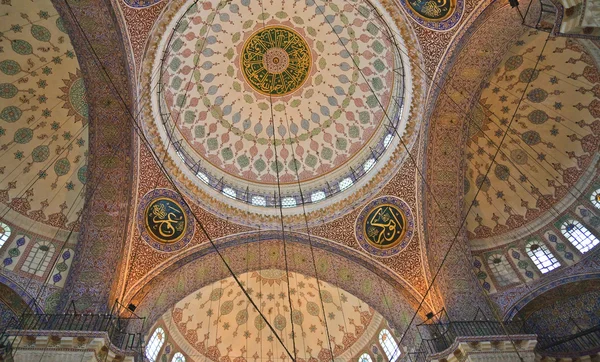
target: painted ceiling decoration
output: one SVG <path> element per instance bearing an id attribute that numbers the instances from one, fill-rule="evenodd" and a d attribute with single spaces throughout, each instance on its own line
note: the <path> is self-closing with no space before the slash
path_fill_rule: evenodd
<path id="1" fill-rule="evenodd" d="M 161 86 L 152 91 L 154 117 L 145 130 L 151 134 L 159 133 L 161 147 L 169 149 L 170 155 L 184 175 L 176 175 L 178 182 L 192 199 L 197 195 L 186 186 L 191 183 L 221 201 L 244 211 L 271 208 L 273 214 L 281 202 L 287 213 L 298 214 L 303 201 L 315 210 L 329 204 L 328 199 L 338 195 L 339 200 L 359 183 L 371 180 L 379 173 L 384 173 L 382 181 L 392 176 L 383 165 L 399 147 L 396 133 L 390 126 L 397 126 L 398 134 L 405 133 L 409 113 L 404 111 L 404 99 L 407 95 L 405 58 L 399 49 L 403 42 L 389 24 L 394 22 L 384 16 L 376 16 L 381 10 L 365 0 L 354 0 L 349 2 L 333 1 L 322 7 L 314 2 L 287 1 L 274 4 L 244 1 L 239 4 L 210 1 L 199 4 L 191 1 L 168 10 L 165 15 L 174 33 L 159 40 L 151 74 L 158 73 L 163 77 L 153 77 L 153 87 L 159 82 Z M 282 197 L 272 191 L 279 184 Z"/>
<path id="2" fill-rule="evenodd" d="M 415 222 L 410 207 L 402 200 L 398 198 L 390 196 L 385 196 L 374 200 L 367 204 L 359 214 L 356 220 L 356 238 L 360 245 L 365 251 L 378 256 L 387 257 L 392 256 L 398 253 L 406 247 L 412 238 L 415 226 Z"/>
<path id="3" fill-rule="evenodd" d="M 28 230 L 33 223 L 41 223 L 54 228 L 78 231 L 79 227 L 79 217 L 83 204 L 87 172 L 88 132 L 87 128 L 88 112 L 85 89 L 76 56 L 61 19 L 50 1 L 25 2 L 21 1 L 3 1 L 0 7 L 7 20 L 2 31 L 0 50 L 0 70 L 2 77 L 0 93 L 0 200 L 3 218 Z"/>
<path id="4" fill-rule="evenodd" d="M 247 289 L 288 350 L 292 350 L 292 326 L 294 327 L 297 361 L 308 361 L 336 359 L 348 361 L 359 353 L 379 330 L 383 317 L 355 296 L 328 283 L 290 271 L 289 278 L 283 270 L 267 269 L 242 274 L 237 277 L 243 281 Z M 188 356 L 197 356 L 208 361 L 252 361 L 265 356 L 277 360 L 284 357 L 285 351 L 260 315 L 245 298 L 232 277 L 205 286 L 180 301 L 161 318 L 167 334 Z M 291 314 L 287 293 L 291 294 Z M 329 332 L 330 350 L 327 338 L 326 325 Z"/>
<path id="5" fill-rule="evenodd" d="M 574 186 L 590 166 L 600 144 L 600 131 L 597 124 L 600 116 L 600 94 L 597 90 L 600 83 L 600 74 L 594 60 L 579 41 L 562 37 L 554 38 L 550 40 L 535 72 L 533 66 L 547 36 L 544 32 L 528 32 L 517 40 L 483 90 L 479 102 L 473 109 L 469 126 L 469 140 L 466 151 L 467 167 L 465 182 L 466 209 L 481 184 L 481 191 L 467 219 L 467 230 L 471 239 L 484 239 L 493 237 L 524 226 L 548 212 L 555 217 L 559 215 L 554 205 L 566 197 L 574 197 L 581 192 Z M 484 176 L 500 140 L 515 110 L 515 117 L 512 127 L 488 176 Z M 515 109 L 523 91 L 525 96 L 519 110 Z M 525 91 L 525 86 L 531 77 L 531 85 Z"/>
<path id="6" fill-rule="evenodd" d="M 130 7 L 135 8 L 146 8 L 160 3 L 164 1 L 165 0 L 120 0 L 125 4 Z"/>
<path id="7" fill-rule="evenodd" d="M 280 97 L 296 92 L 303 86 L 310 73 L 312 62 L 312 55 L 308 45 L 301 36 L 291 28 L 276 25 L 261 28 L 249 37 L 244 44 L 240 58 L 240 66 L 245 80 L 254 90 L 267 96 Z"/>
<path id="8" fill-rule="evenodd" d="M 142 197 L 139 205 L 137 219 L 138 226 L 143 239 L 150 245 L 157 250 L 170 252 L 178 250 L 186 246 L 192 240 L 195 225 L 194 216 L 189 209 L 187 205 L 178 193 L 169 189 L 155 188 Z"/>
<path id="9" fill-rule="evenodd" d="M 464 8 L 465 0 L 400 0 L 401 4 L 412 19 L 422 26 L 433 30 L 444 31 L 451 29 L 460 21 Z"/>

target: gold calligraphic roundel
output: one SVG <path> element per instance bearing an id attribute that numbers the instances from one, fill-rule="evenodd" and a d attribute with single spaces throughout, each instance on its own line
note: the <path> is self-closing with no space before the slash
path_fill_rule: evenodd
<path id="1" fill-rule="evenodd" d="M 372 245 L 377 248 L 384 249 L 391 248 L 400 243 L 406 232 L 406 216 L 399 208 L 391 204 L 383 204 L 373 208 L 364 220 L 364 225 L 363 230 L 365 239 Z"/>
<path id="2" fill-rule="evenodd" d="M 243 46 L 240 61 L 240 66 L 245 79 L 249 85 L 259 93 L 274 96 L 282 96 L 292 93 L 302 86 L 310 73 L 312 59 L 309 48 L 305 40 L 292 29 L 282 26 L 268 26 L 257 31 L 249 37 Z"/>
<path id="3" fill-rule="evenodd" d="M 408 204 L 401 199 L 393 196 L 385 196 L 373 200 L 367 204 L 359 214 L 356 220 L 355 229 L 355 235 L 359 244 L 363 249 L 371 254 L 383 257 L 390 257 L 404 250 L 412 238 L 415 228 L 415 222 L 411 209 Z"/>
<path id="4" fill-rule="evenodd" d="M 180 204 L 171 198 L 163 197 L 154 200 L 147 205 L 145 213 L 146 230 L 153 239 L 163 243 L 174 243 L 180 240 L 184 235 L 186 231 L 187 221 L 187 216 Z"/>

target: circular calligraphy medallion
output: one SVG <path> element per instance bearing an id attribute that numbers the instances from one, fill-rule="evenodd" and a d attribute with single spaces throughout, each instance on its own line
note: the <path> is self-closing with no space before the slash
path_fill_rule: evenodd
<path id="1" fill-rule="evenodd" d="M 456 0 L 408 0 L 407 3 L 412 10 L 421 17 L 427 20 L 436 21 L 444 20 L 450 16 L 456 7 Z"/>
<path id="2" fill-rule="evenodd" d="M 414 228 L 414 219 L 411 211 L 408 205 L 400 199 L 390 196 L 386 196 L 372 201 L 362 210 L 357 219 L 355 229 L 357 239 L 362 248 L 372 254 L 379 256 L 388 257 L 396 254 L 407 246 L 412 237 Z"/>
<path id="3" fill-rule="evenodd" d="M 305 40 L 295 31 L 287 27 L 278 25 L 261 28 L 249 37 L 243 45 L 240 61 L 240 67 L 247 83 L 255 90 L 261 94 L 275 96 L 282 96 L 292 93 L 302 86 L 310 73 L 312 59 L 310 50 Z"/>
<path id="4" fill-rule="evenodd" d="M 159 198 L 154 200 L 146 207 L 145 214 L 146 228 L 149 234 L 158 241 L 165 243 L 172 243 L 181 239 L 184 235 L 187 222 L 187 219 L 182 207 L 175 200 L 168 198 Z"/>
<path id="5" fill-rule="evenodd" d="M 189 210 L 185 205 L 179 195 L 174 191 L 166 189 L 156 189 L 146 194 L 142 199 L 138 208 L 137 217 L 138 226 L 145 241 L 155 248 L 162 251 L 173 251 L 178 250 L 189 243 L 193 234 L 194 225 L 192 216 Z"/>

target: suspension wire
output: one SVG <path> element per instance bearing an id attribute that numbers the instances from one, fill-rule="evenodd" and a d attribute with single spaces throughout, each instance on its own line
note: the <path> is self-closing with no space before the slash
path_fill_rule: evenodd
<path id="1" fill-rule="evenodd" d="M 60 258 L 64 250 L 73 233 L 75 228 L 80 222 L 82 214 L 79 214 L 78 219 L 73 222 L 73 226 L 68 235 L 63 242 L 57 254 Z M 89 126 L 86 124 L 80 129 L 71 142 L 68 143 L 56 157 L 49 162 L 49 166 L 42 171 L 47 171 L 56 158 L 60 157 L 65 150 L 68 151 L 74 140 Z M 49 284 L 49 279 L 55 266 L 53 265 L 45 281 L 39 288 L 36 296 L 32 300 L 32 302 L 37 304 L 37 300 L 43 291 Z M 68 211 L 67 216 L 71 213 L 81 197 L 82 193 L 87 188 L 83 187 L 80 191 Z M 24 290 L 27 290 L 33 279 L 33 277 L 37 272 L 41 266 L 41 264 L 39 264 L 29 278 Z M 122 149 L 123 142 L 121 142 L 117 148 L 112 153 L 111 160 L 116 153 Z M 36 178 L 33 183 L 30 184 L 26 187 L 24 192 L 32 187 L 40 178 Z M 41 258 L 44 260 L 50 250 L 46 250 Z M 71 116 L 66 119 L 63 123 L 63 125 L 75 117 Z M 90 195 L 94 195 L 97 186 L 91 189 Z M 25 159 L 15 167 L 15 171 L 25 160 Z M 34 224 L 31 224 L 27 231 L 30 231 Z M 57 197 L 59 193 L 58 190 L 53 199 Z M 10 207 L 7 207 L 5 215 L 9 211 Z M 57 231 L 53 239 L 56 239 L 56 235 L 61 231 Z M 87 159 L 84 157 L 83 162 Z M 11 172 L 7 177 L 10 176 Z"/>
<path id="2" fill-rule="evenodd" d="M 530 76 L 527 84 L 519 102 L 503 136 L 503 137 L 496 151 L 484 177 L 487 177 L 500 150 L 500 148 L 505 139 L 514 120 L 519 107 L 525 96 L 526 91 L 531 82 L 536 69 L 539 64 L 542 55 L 548 42 L 550 35 L 548 35 L 535 65 L 534 70 Z M 466 222 L 467 217 L 484 183 L 481 183 L 478 187 L 477 191 L 455 235 L 436 272 L 433 276 L 431 283 L 427 290 L 427 294 L 434 283 L 442 268 L 444 263 L 457 239 L 458 235 Z M 514 342 L 510 337 L 510 335 L 504 323 L 498 314 L 497 310 L 494 307 L 488 294 L 484 292 L 482 293 L 490 305 L 490 309 L 496 319 L 500 324 L 505 334 L 509 339 L 516 353 L 521 360 L 523 360 Z M 416 315 L 416 311 L 409 325 L 413 322 Z M 404 339 L 405 331 L 399 343 Z M 481 289 L 481 284 L 479 283 L 480 287 Z"/>
<path id="3" fill-rule="evenodd" d="M 488 170 L 488 172 L 489 172 L 489 171 Z"/>
<path id="4" fill-rule="evenodd" d="M 80 222 L 83 215 L 83 212 L 78 215 L 78 219 L 74 221 L 70 230 L 67 236 L 63 242 L 57 254 L 59 258 L 61 256 L 69 240 L 70 240 L 75 228 Z M 49 284 L 49 279 L 55 266 L 53 264 L 47 277 L 38 290 L 36 296 L 32 300 L 37 306 L 37 301 L 43 291 Z M 76 204 L 79 200 L 81 196 L 86 189 L 86 187 L 82 187 L 66 215 L 67 217 L 73 211 Z M 33 280 L 33 276 L 39 271 L 43 263 L 41 261 L 36 267 L 36 268 L 29 278 L 24 290 L 27 290 Z M 113 152 L 112 158 L 118 151 L 122 149 L 123 144 L 121 143 Z M 93 195 L 100 183 L 99 182 L 96 186 L 91 188 L 90 195 Z M 13 356 L 19 348 L 22 341 L 22 339 L 20 339 L 16 347 L 15 346 Z M 49 252 L 47 249 L 44 253 L 41 259 L 43 261 Z M 26 310 L 24 310 L 21 318 L 23 318 Z M 55 234 L 58 235 L 59 231 Z M 33 228 L 33 225 L 29 226 Z M 41 358 L 43 358 L 43 352 Z M 46 347 L 44 349 L 45 352 Z"/>
<path id="5" fill-rule="evenodd" d="M 164 66 L 164 63 L 171 53 L 172 48 L 164 52 L 160 67 L 156 71 L 159 76 L 155 87 L 158 87 L 160 93 L 162 77 L 167 71 Z M 169 111 L 169 118 L 174 122 L 169 133 L 172 134 L 176 126 L 180 120 L 181 113 L 184 103 L 183 101 L 179 106 L 179 110 L 177 113 L 177 118 L 173 120 Z M 172 137 L 167 137 L 168 139 L 164 154 L 159 163 L 164 164 L 168 155 L 168 150 L 172 144 Z M 156 173 L 155 181 L 152 193 L 153 193 L 152 197 L 154 198 L 156 194 L 158 184 L 161 178 L 160 173 Z M 187 84 L 191 82 L 194 72 L 198 66 L 200 57 L 194 61 L 194 66 L 190 74 Z M 210 33 L 212 26 L 209 26 L 209 29 L 200 49 L 195 50 L 200 54 L 203 50 L 206 44 L 206 39 Z M 135 262 L 139 249 L 139 247 L 133 250 L 132 260 L 128 263 L 132 266 Z M 179 24 L 179 20 L 176 25 L 172 30 L 167 44 L 171 44 L 175 31 Z M 130 280 L 127 278 L 123 287 L 123 291 L 126 290 Z M 190 88 L 186 86 L 184 94 L 184 99 L 187 99 L 187 95 Z M 141 232 L 134 242 L 138 244 L 141 239 Z M 199 2 L 196 0 L 189 8 L 194 6 Z M 132 247 L 134 244 L 132 240 Z M 219 5 L 223 2 L 221 1 Z"/>
<path id="6" fill-rule="evenodd" d="M 68 242 L 70 240 L 75 228 L 80 222 L 83 216 L 83 212 L 78 215 L 78 219 L 74 221 L 70 230 L 67 236 L 63 242 L 57 255 L 60 257 Z M 43 291 L 49 284 L 49 279 L 55 266 L 53 265 L 50 270 L 50 272 L 38 290 L 36 296 L 32 299 L 32 303 L 38 304 L 36 303 Z M 67 217 L 73 210 L 76 204 L 85 190 L 86 190 L 86 187 L 82 187 L 69 210 L 67 213 Z M 32 281 L 34 276 L 42 265 L 42 263 L 39 263 L 34 271 L 29 278 L 28 283 L 25 287 L 25 290 L 27 290 Z M 112 155 L 109 159 L 114 158 L 115 154 L 122 149 L 124 145 L 124 141 L 121 141 L 118 146 L 113 150 Z M 98 183 L 90 189 L 89 195 L 94 195 L 100 183 Z M 46 250 L 40 260 L 44 260 L 50 250 Z M 16 354 L 22 340 L 21 339 L 14 349 Z M 30 228 L 34 226 L 31 224 Z M 55 234 L 58 235 L 59 231 Z"/>
<path id="7" fill-rule="evenodd" d="M 321 307 L 323 314 L 324 321 L 327 339 L 332 361 L 334 360 L 334 354 L 331 342 L 331 335 L 329 329 L 323 300 L 323 296 L 320 283 L 321 283 L 316 265 L 313 245 L 308 220 L 308 216 L 306 211 L 304 194 L 302 189 L 298 167 L 294 167 L 299 192 L 302 206 L 302 210 L 309 244 L 309 248 L 313 266 Z M 296 160 L 294 144 L 290 133 L 289 137 L 290 147 L 292 150 L 294 164 L 296 164 Z M 290 128 L 289 118 L 287 112 L 287 107 L 284 103 L 284 114 L 288 131 Z"/>
<path id="8" fill-rule="evenodd" d="M 278 196 L 279 200 L 279 212 L 283 245 L 284 260 L 287 283 L 288 302 L 290 306 L 290 320 L 292 336 L 293 356 L 292 361 L 297 361 L 296 338 L 295 329 L 293 320 L 293 307 L 291 297 L 291 289 L 289 275 L 288 255 L 287 250 L 287 244 L 285 234 L 284 220 L 281 188 L 280 177 L 279 162 L 278 158 L 276 128 L 275 129 L 274 119 L 273 98 L 271 93 L 269 93 L 270 113 L 270 124 L 273 130 L 273 144 L 275 160 L 275 166 Z M 265 13 L 263 0 L 259 0 L 262 13 Z M 263 28 L 266 28 L 266 24 L 263 16 Z"/>
<path id="9" fill-rule="evenodd" d="M 520 174 L 525 177 L 528 182 L 533 188 L 538 189 L 539 187 L 533 184 L 529 177 L 517 166 L 510 159 L 503 151 L 500 151 L 503 156 L 508 159 L 512 166 L 515 167 Z M 466 114 L 467 118 L 471 124 L 476 126 L 483 135 L 491 144 L 496 145 L 494 141 L 483 130 L 477 123 L 473 121 L 472 116 Z M 549 171 L 537 160 L 534 162 L 539 165 L 545 172 L 561 185 L 565 185 L 557 178 L 558 176 L 553 173 Z M 577 185 L 573 185 L 572 188 L 567 188 L 567 192 L 577 200 L 581 195 L 577 196 L 573 193 L 572 189 L 573 188 L 581 194 L 586 190 L 580 190 Z M 428 76 L 425 70 L 417 64 L 417 66 L 423 73 L 436 87 L 440 88 L 443 93 L 446 93 L 441 87 L 432 80 L 430 76 Z M 551 215 L 554 210 L 554 216 L 560 216 L 562 213 L 555 208 L 557 207 L 553 204 L 549 206 L 552 208 L 548 211 Z M 459 110 L 463 111 L 462 110 L 456 101 L 451 97 L 449 98 Z M 527 152 L 519 142 L 511 142 L 516 144 L 525 152 Z M 530 191 L 526 189 L 521 185 L 527 193 L 535 198 L 535 195 Z M 491 111 L 490 112 L 496 119 L 500 120 L 497 114 Z M 388 34 L 388 40 L 391 40 L 395 42 L 395 39 Z M 548 191 L 549 191 L 544 185 L 543 183 L 540 183 L 541 187 Z M 492 121 L 493 124 L 501 130 L 501 128 L 499 125 Z M 397 33 L 388 28 L 385 29 L 393 33 L 397 34 Z M 563 117 L 573 123 L 577 123 L 566 117 Z M 527 146 L 537 153 L 530 144 Z M 526 226 L 527 231 L 531 232 L 528 224 Z M 508 134 L 509 139 L 514 140 L 514 138 Z M 373 24 L 377 29 L 382 30 L 374 24 Z M 576 133 L 575 131 L 565 126 L 568 129 Z M 405 52 L 400 49 L 399 50 L 408 56 Z M 550 164 L 548 160 L 545 160 L 546 163 Z M 480 102 L 477 103 L 482 106 Z M 446 215 L 443 217 L 447 219 Z M 446 71 L 444 74 L 448 73 Z M 495 205 L 493 206 L 497 209 Z"/>
<path id="10" fill-rule="evenodd" d="M 458 235 L 460 231 L 463 227 L 466 220 L 466 215 L 462 221 L 448 249 L 443 258 L 426 291 L 425 295 L 419 304 L 419 306 L 413 315 L 409 324 L 396 348 L 397 350 L 399 347 L 399 345 L 405 337 L 409 327 L 413 322 L 418 312 L 424 302 L 426 296 L 431 289 L 439 273 L 453 246 L 458 239 Z M 504 134 L 499 146 L 485 175 L 487 177 L 496 158 L 500 150 L 500 147 L 504 141 L 512 123 L 518 110 L 518 105 L 507 128 L 507 132 Z M 482 187 L 483 183 L 478 186 L 477 192 L 466 213 L 467 216 L 474 204 L 474 202 Z M 357 62 L 353 59 L 355 66 L 360 72 L 363 78 L 373 93 L 374 93 L 364 74 L 360 69 L 356 63 Z M 317 7 L 327 22 L 332 28 L 333 31 L 333 26 L 320 7 Z M 538 58 L 534 71 L 530 76 L 527 86 L 529 86 L 530 83 L 541 58 Z M 414 161 L 413 157 L 408 150 L 405 144 L 400 137 L 399 137 L 409 155 L 410 159 Z M 379 98 L 376 98 L 381 108 L 383 109 L 386 116 L 389 119 L 387 112 L 380 102 Z M 548 41 L 549 35 L 540 54 L 542 54 Z M 506 329 L 503 323 L 499 320 L 505 331 L 508 337 Z M 515 350 L 520 357 L 519 353 L 514 345 L 514 342 L 511 341 Z M 346 48 L 344 44 L 336 33 L 341 44 Z M 523 100 L 527 87 L 521 98 L 521 102 Z M 397 129 L 394 130 L 397 132 Z"/>
<path id="11" fill-rule="evenodd" d="M 79 22 L 74 15 L 73 11 L 67 0 L 64 1 L 66 5 L 88 46 L 89 50 L 93 53 L 93 57 L 99 67 L 106 76 L 108 82 L 119 99 L 133 124 L 135 130 L 140 138 L 148 147 L 152 154 L 154 159 L 158 157 L 149 142 L 143 131 L 137 123 L 131 112 L 115 84 L 110 75 L 102 64 L 97 54 L 93 48 L 89 39 L 83 30 Z M 224 264 L 231 275 L 248 300 L 250 300 L 254 307 L 259 313 L 269 328 L 275 335 L 284 348 L 287 354 L 292 358 L 293 357 L 273 327 L 266 318 L 243 286 L 231 267 L 225 259 L 222 253 L 218 248 L 197 216 L 192 211 L 192 214 L 201 231 L 208 240 L 218 256 Z M 176 192 L 182 197 L 183 204 L 191 210 L 190 206 L 183 194 L 166 169 L 164 165 L 157 162 L 159 167 Z"/>
<path id="12" fill-rule="evenodd" d="M 472 116 L 465 113 L 466 118 L 467 117 L 471 124 L 476 126 L 482 133 L 486 139 L 496 147 L 496 144 L 481 128 L 477 123 L 472 120 Z M 387 38 L 395 43 L 396 42 L 394 38 L 390 33 L 396 34 L 402 38 L 402 35 L 394 31 L 388 27 L 382 32 L 388 33 Z M 557 177 L 557 175 L 547 171 L 536 158 L 534 161 L 541 167 L 556 181 L 560 184 L 564 185 Z M 431 85 L 434 83 L 432 77 L 428 75 L 426 71 L 418 64 L 415 64 L 430 81 Z M 458 109 L 462 111 L 460 105 L 451 97 L 446 94 L 450 100 Z M 489 112 L 500 122 L 500 117 L 495 113 L 488 109 Z M 567 190 L 576 198 L 572 193 L 571 188 L 575 188 L 579 192 L 583 192 L 577 188 L 576 184 Z M 512 142 L 524 151 L 526 152 L 522 145 L 518 142 Z M 499 125 L 488 117 L 488 118 L 498 129 L 502 129 Z M 409 56 L 405 51 L 399 48 L 398 50 L 407 56 Z M 561 117 L 573 123 L 577 123 L 566 117 Z M 383 30 L 373 23 L 372 25 L 376 28 L 381 31 Z M 511 159 L 502 151 L 500 152 L 508 159 Z M 474 96 L 474 93 L 465 92 L 470 96 Z M 508 135 L 509 139 L 514 141 L 515 140 L 512 136 Z M 537 153 L 531 145 L 526 145 L 530 148 Z M 442 72 L 446 76 L 449 70 Z M 566 128 L 576 133 L 577 132 L 563 125 Z M 479 100 L 477 104 L 483 107 L 483 106 Z M 350 4 L 350 5 L 356 9 L 356 5 Z M 535 196 L 531 192 L 527 191 L 530 195 Z M 552 166 L 546 159 L 545 162 Z M 435 86 L 441 89 L 437 83 Z M 378 12 L 377 14 L 381 19 L 381 16 Z M 368 12 L 372 14 L 373 10 Z M 534 188 L 535 185 L 530 182 Z M 442 93 L 446 93 L 443 89 Z M 526 175 L 519 171 L 524 176 Z M 507 91 L 507 89 L 501 88 Z"/>
<path id="13" fill-rule="evenodd" d="M 70 230 L 67 236 L 63 242 L 57 254 L 60 258 L 74 231 L 76 226 L 79 224 L 83 214 L 83 212 L 78 215 L 78 219 L 74 221 Z M 30 302 L 37 306 L 37 301 L 43 291 L 49 284 L 49 279 L 55 266 L 53 264 L 47 277 L 38 290 L 36 295 Z M 67 217 L 73 210 L 86 188 L 87 187 L 82 187 L 66 215 Z M 27 291 L 35 275 L 39 270 L 43 263 L 40 262 L 28 279 L 28 283 L 25 285 L 24 290 Z M 122 144 L 113 151 L 111 158 L 120 150 L 121 150 Z M 41 260 L 43 261 L 46 257 L 50 250 L 46 250 L 42 256 Z M 90 195 L 94 194 L 99 184 L 97 184 L 96 187 L 92 187 Z M 18 349 L 22 340 L 21 339 L 14 349 L 15 353 Z M 58 230 L 55 235 L 54 240 L 60 231 L 60 230 Z M 22 317 L 23 319 L 26 309 L 23 312 Z M 58 191 L 57 193 L 54 197 L 58 196 Z M 32 223 L 29 229 L 33 227 Z M 64 149 L 68 149 L 67 145 Z"/>

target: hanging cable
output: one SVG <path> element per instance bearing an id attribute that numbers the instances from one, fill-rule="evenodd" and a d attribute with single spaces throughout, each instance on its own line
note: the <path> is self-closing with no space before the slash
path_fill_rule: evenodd
<path id="1" fill-rule="evenodd" d="M 93 48 L 89 39 L 74 14 L 73 10 L 67 0 L 65 0 L 67 9 L 84 39 L 88 49 L 92 54 L 95 62 L 105 76 L 107 81 L 120 101 L 124 109 L 128 114 L 130 120 L 133 124 L 135 130 L 142 141 L 148 146 L 151 151 L 153 158 L 157 161 L 158 157 L 150 145 L 150 143 L 136 121 L 123 98 L 119 92 L 110 75 L 102 64 L 97 54 Z M 289 357 L 295 361 L 294 357 L 287 348 L 275 330 L 258 307 L 241 283 L 210 236 L 205 228 L 196 215 L 193 212 L 192 214 L 201 231 L 209 241 L 218 256 L 224 264 L 229 272 L 233 277 L 236 283 L 261 316 L 267 325 L 284 348 Z M 168 172 L 163 164 L 158 164 L 159 167 L 173 188 L 182 198 L 182 202 L 187 208 L 191 210 L 190 206 L 184 197 L 181 191 Z"/>

